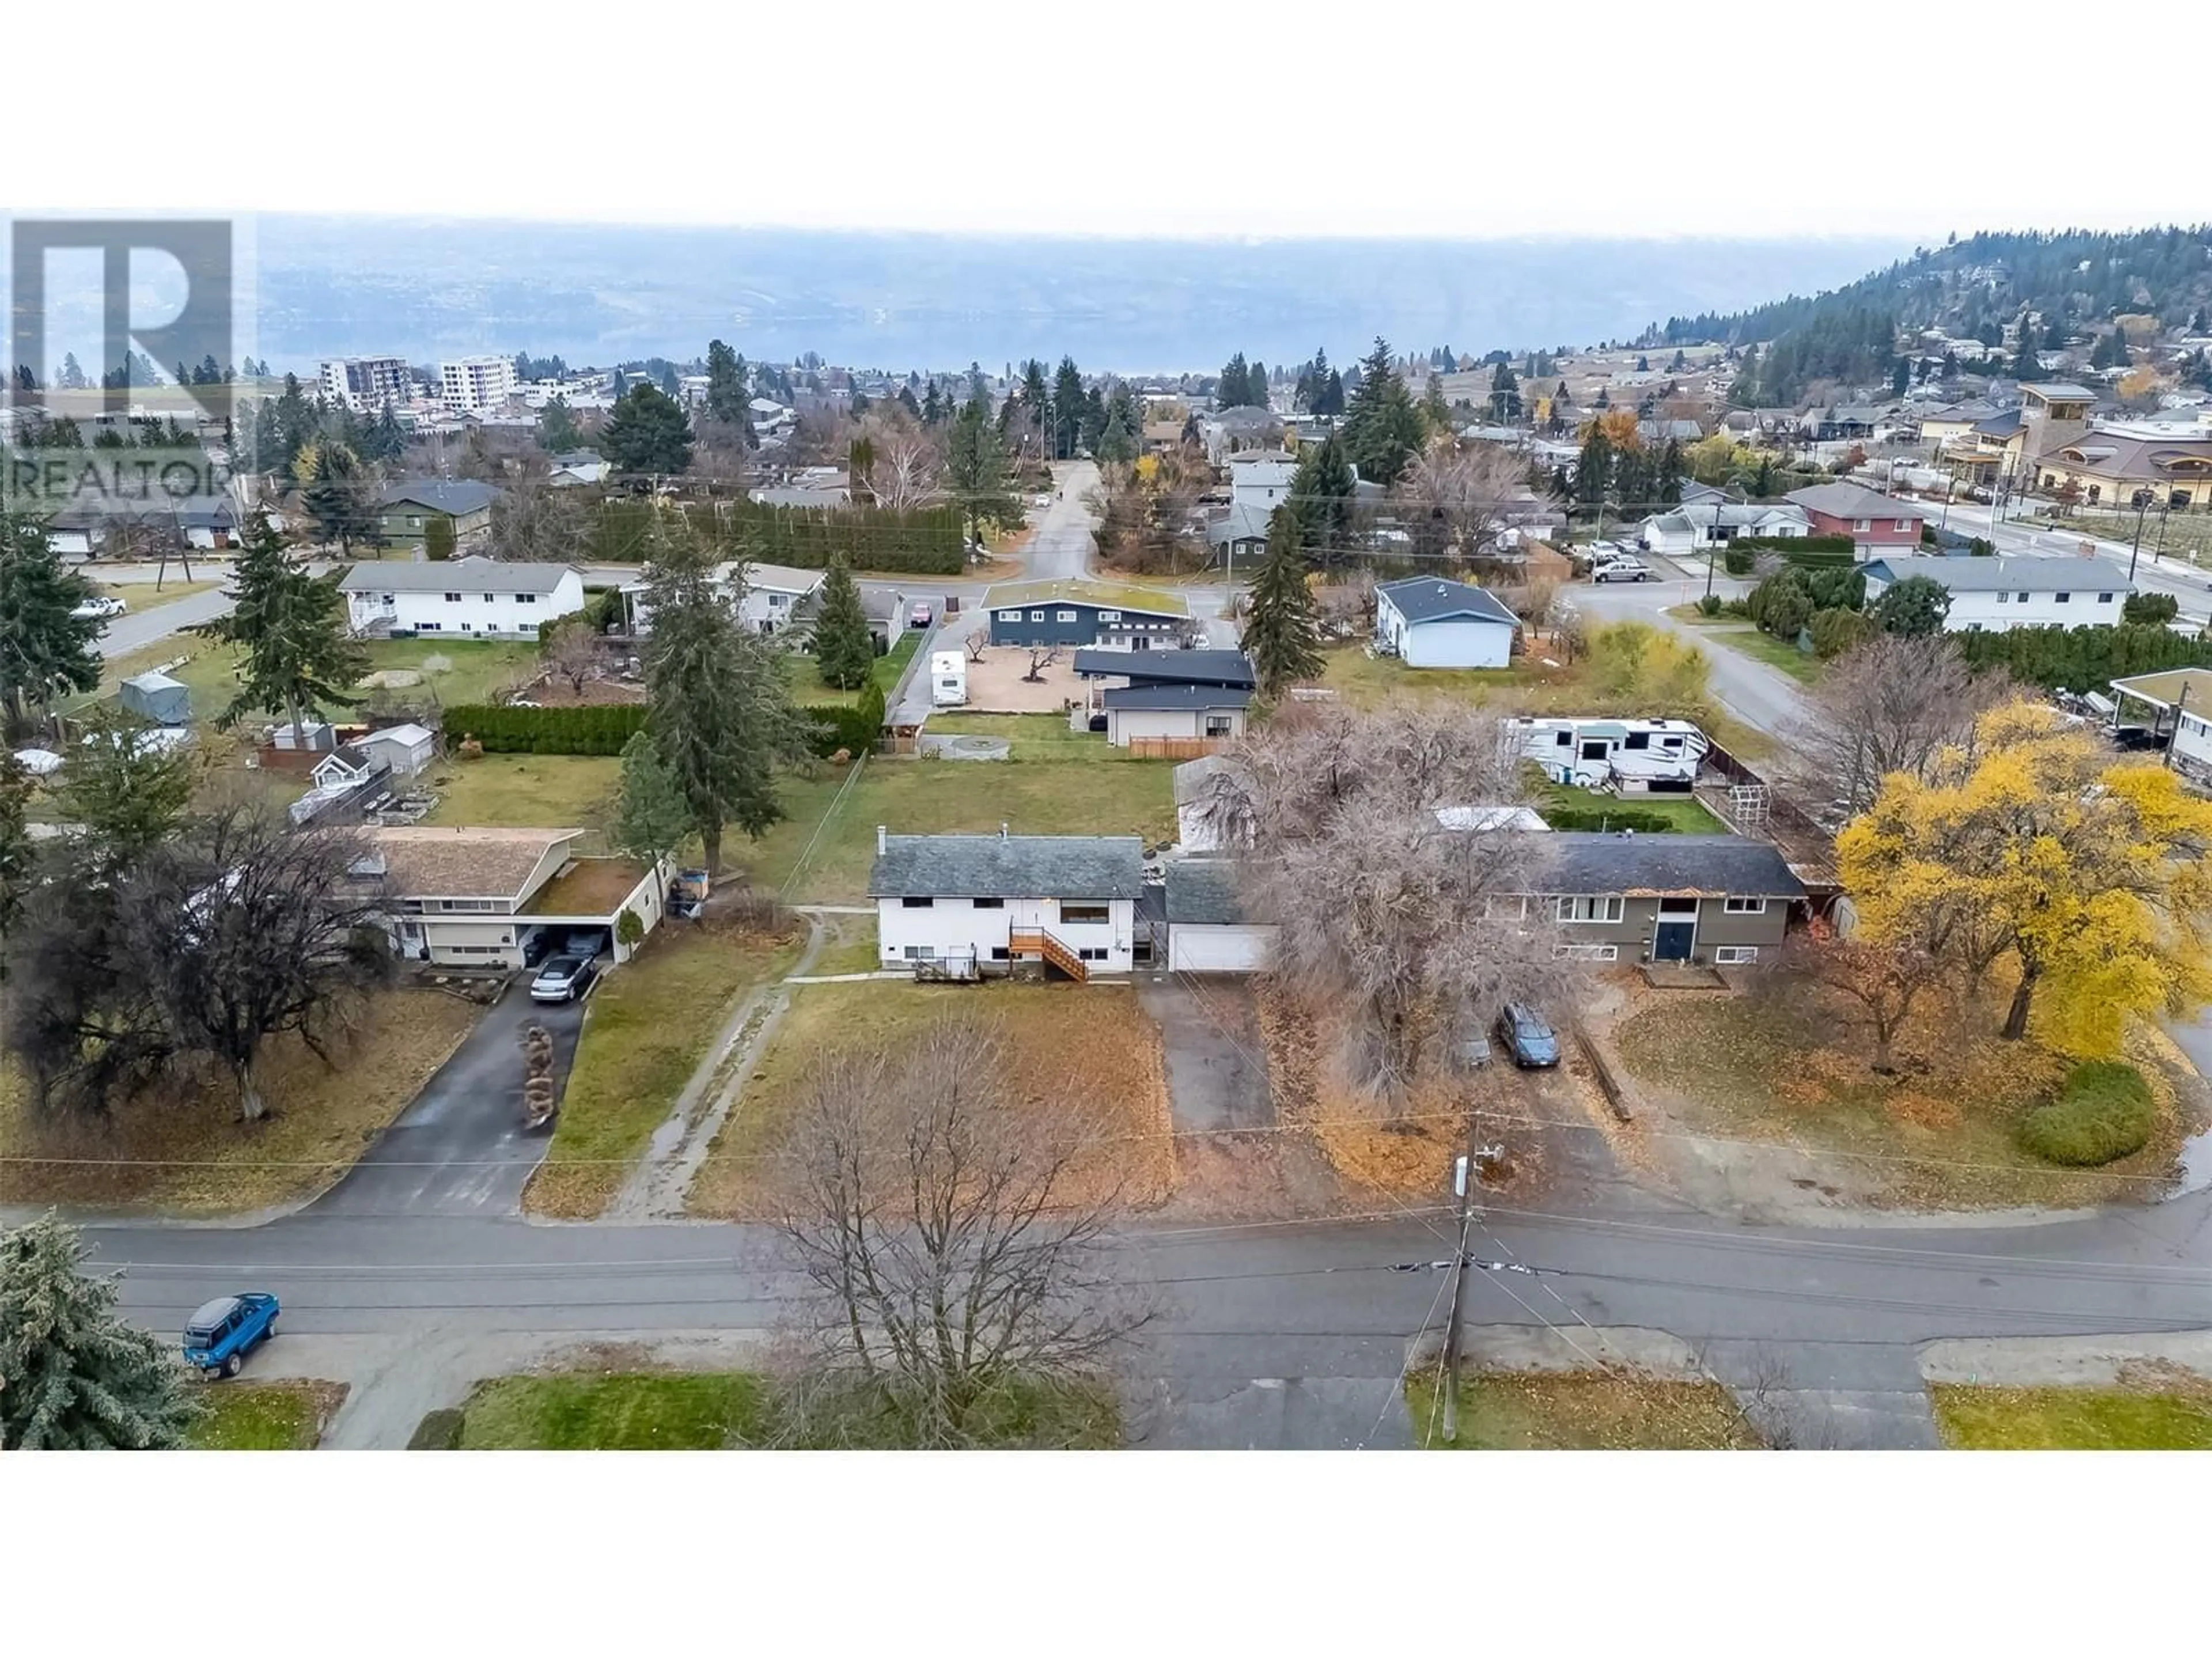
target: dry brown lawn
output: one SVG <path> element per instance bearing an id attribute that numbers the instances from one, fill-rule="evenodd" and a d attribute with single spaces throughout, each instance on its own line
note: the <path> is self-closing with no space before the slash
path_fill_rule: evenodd
<path id="1" fill-rule="evenodd" d="M 1073 1101 L 1104 1141 L 1105 1152 L 1097 1166 L 1076 1165 L 1068 1190 L 1070 1203 L 1086 1202 L 1118 1187 L 1123 1204 L 1133 1208 L 1162 1204 L 1175 1188 L 1176 1167 L 1160 1036 L 1129 986 L 989 983 L 975 987 L 939 987 L 875 981 L 796 987 L 791 1008 L 711 1149 L 688 1202 L 694 1213 L 754 1219 L 773 1213 L 772 1169 L 790 1133 L 808 1081 L 821 1056 L 842 1046 L 898 1042 L 939 1017 L 1002 1022 L 1010 1056 L 1005 1086 L 1018 1102 Z"/>
<path id="2" fill-rule="evenodd" d="M 1408 1382 L 1407 1404 L 1417 1441 L 1431 1449 L 1528 1450 L 1571 1449 L 1752 1449 L 1759 1445 L 1727 1390 L 1716 1382 L 1651 1377 L 1626 1369 L 1563 1373 L 1483 1372 L 1462 1379 L 1460 1438 L 1447 1443 L 1437 1431 L 1437 1385 L 1432 1373 L 1425 1373 Z"/>
<path id="3" fill-rule="evenodd" d="M 245 1212 L 304 1200 L 328 1187 L 347 1170 L 456 1048 L 479 1012 L 473 1005 L 436 991 L 389 991 L 373 1002 L 354 1038 L 333 1048 L 334 1070 L 292 1037 L 272 1042 L 263 1082 L 273 1114 L 256 1125 L 239 1121 L 234 1087 L 227 1077 L 204 1077 L 158 1084 L 125 1105 L 105 1124 L 47 1126 L 36 1121 L 20 1078 L 0 1070 L 0 1202 L 152 1210 L 189 1217 Z"/>
<path id="4" fill-rule="evenodd" d="M 1748 995 L 1653 995 L 1612 1035 L 1624 1067 L 1677 1129 L 1786 1146 L 1796 1151 L 1844 1154 L 1850 1185 L 1872 1188 L 1874 1202 L 1904 1208 L 2058 1207 L 2154 1199 L 2161 1192 L 2202 1086 L 2154 1030 L 2131 1038 L 2128 1059 L 2140 1066 L 2158 1104 L 2158 1124 L 2143 1150 L 2097 1170 L 2069 1170 L 2045 1163 L 2018 1144 L 2019 1120 L 2056 1092 L 2071 1061 L 2034 1042 L 2004 1042 L 1995 1036 L 2000 1010 L 1984 1006 L 1918 1010 L 1896 1046 L 1899 1073 L 1886 1079 L 1871 1073 L 1853 1008 L 1830 991 L 1757 988 Z"/>
<path id="5" fill-rule="evenodd" d="M 1053 713 L 1063 709 L 1067 703 L 1085 701 L 1087 684 L 1076 676 L 1073 667 L 1073 647 L 1062 647 L 1055 661 L 1040 669 L 1041 681 L 1032 683 L 1026 678 L 1033 659 L 1028 647 L 1005 645 L 987 647 L 981 659 L 967 663 L 967 700 L 963 707 L 967 711 L 988 713 Z"/>

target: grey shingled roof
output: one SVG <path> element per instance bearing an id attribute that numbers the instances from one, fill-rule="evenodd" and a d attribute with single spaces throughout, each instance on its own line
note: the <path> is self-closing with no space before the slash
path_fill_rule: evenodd
<path id="1" fill-rule="evenodd" d="M 1236 926 L 1246 919 L 1237 890 L 1235 865 L 1229 860 L 1190 858 L 1170 864 L 1166 869 L 1165 909 L 1170 925 Z"/>
<path id="2" fill-rule="evenodd" d="M 1103 704 L 1108 710 L 1209 710 L 1247 708 L 1254 694 L 1249 687 L 1230 687 L 1200 684 L 1154 684 L 1109 689 L 1103 693 Z"/>
<path id="3" fill-rule="evenodd" d="M 1919 503 L 1905 501 L 1852 483 L 1837 482 L 1805 488 L 1788 494 L 1784 499 L 1810 512 L 1844 520 L 1923 519 L 1927 515 Z"/>
<path id="4" fill-rule="evenodd" d="M 499 492 L 491 486 L 473 480 L 418 479 L 404 481 L 388 487 L 376 497 L 376 507 L 386 507 L 404 503 L 416 504 L 459 517 L 487 508 Z"/>
<path id="5" fill-rule="evenodd" d="M 1122 676 L 1133 684 L 1229 685 L 1251 687 L 1257 684 L 1251 660 L 1241 651 L 1228 649 L 1201 649 L 1138 652 L 1101 648 L 1080 648 L 1074 653 L 1073 670 L 1078 676 Z"/>
<path id="6" fill-rule="evenodd" d="M 573 568 L 563 564 L 497 561 L 476 556 L 452 561 L 380 561 L 354 565 L 337 585 L 345 592 L 452 592 L 477 593 L 552 592 Z"/>
<path id="7" fill-rule="evenodd" d="M 2130 585 L 2124 571 L 2109 559 L 2060 554 L 1982 556 L 1901 556 L 1870 561 L 1864 568 L 1874 580 L 1899 581 L 1916 575 L 1928 576 L 1954 593 L 2008 591 L 2034 592 L 2128 591 Z"/>
<path id="8" fill-rule="evenodd" d="M 1136 836 L 921 835 L 887 836 L 872 870 L 868 891 L 874 897 L 914 896 L 1100 899 L 1137 898 L 1142 885 L 1143 841 Z"/>
<path id="9" fill-rule="evenodd" d="M 1545 839 L 1554 861 L 1544 869 L 1544 890 L 1561 894 L 1802 897 L 1806 890 L 1776 848 L 1767 842 L 1726 835 L 1651 834 L 1626 836 L 1599 832 L 1559 832 Z"/>
<path id="10" fill-rule="evenodd" d="M 1377 585 L 1376 593 L 1387 597 L 1409 624 L 1457 618 L 1499 623 L 1517 626 L 1517 619 L 1505 605 L 1485 590 L 1469 584 L 1429 577 L 1411 577 Z"/>

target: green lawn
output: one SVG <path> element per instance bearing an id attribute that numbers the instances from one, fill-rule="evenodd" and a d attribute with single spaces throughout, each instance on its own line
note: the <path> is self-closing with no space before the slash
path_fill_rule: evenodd
<path id="1" fill-rule="evenodd" d="M 879 957 L 876 924 L 873 916 L 841 915 L 824 917 L 825 941 L 808 974 L 819 976 L 877 971 L 883 966 Z"/>
<path id="2" fill-rule="evenodd" d="M 347 1384 L 317 1381 L 289 1381 L 262 1383 L 225 1382 L 207 1385 L 200 1395 L 204 1412 L 190 1431 L 190 1449 L 210 1450 L 302 1450 L 313 1449 L 348 1392 Z"/>
<path id="3" fill-rule="evenodd" d="M 762 1379 L 750 1373 L 511 1376 L 481 1384 L 465 1404 L 461 1449 L 601 1450 L 709 1450 L 758 1442 L 766 1425 L 768 1391 Z"/>
<path id="4" fill-rule="evenodd" d="M 1946 1446 L 1967 1449 L 2212 1450 L 2212 1386 L 2187 1393 L 2168 1393 L 2118 1388 L 2002 1388 L 1952 1384 L 1931 1387 L 1934 1412 Z"/>
<path id="5" fill-rule="evenodd" d="M 1817 655 L 1798 650 L 1795 645 L 1755 628 L 1731 619 L 1729 624 L 1707 627 L 1705 636 L 1711 645 L 1731 650 L 1777 669 L 1802 684 L 1812 684 L 1820 678 L 1826 665 Z"/>
<path id="6" fill-rule="evenodd" d="M 401 696 L 420 697 L 427 692 L 444 705 L 482 703 L 528 678 L 538 659 L 535 642 L 418 639 L 365 642 L 371 675 L 391 670 L 419 676 L 419 682 L 397 690 Z M 235 649 L 210 642 L 190 634 L 179 634 L 108 663 L 100 690 L 66 707 L 64 710 L 113 693 L 120 680 L 185 657 L 186 662 L 167 671 L 189 688 L 194 720 L 210 721 L 227 702 L 235 684 Z"/>
<path id="7" fill-rule="evenodd" d="M 815 657 L 806 653 L 787 653 L 784 660 L 793 700 L 802 706 L 838 707 L 857 705 L 860 690 L 842 690 L 823 683 Z M 921 634 L 913 630 L 903 635 L 889 653 L 875 659 L 871 677 L 888 699 L 905 668 L 918 650 Z"/>
<path id="8" fill-rule="evenodd" d="M 763 1445 L 778 1436 L 777 1401 L 769 1380 L 752 1372 L 640 1372 L 513 1376 L 481 1383 L 465 1404 L 459 1449 L 501 1450 L 709 1450 Z M 1118 1405 L 1108 1389 L 1050 1389 L 1018 1384 L 1007 1389 L 975 1437 L 980 1446 L 1006 1449 L 1104 1449 L 1121 1443 Z M 842 1425 L 843 1432 L 813 1444 L 896 1450 L 898 1443 L 884 1424 L 864 1421 Z"/>
<path id="9" fill-rule="evenodd" d="M 1535 677 L 1522 665 L 1501 670 L 1451 670 L 1409 668 L 1397 657 L 1368 656 L 1360 646 L 1345 646 L 1328 650 L 1320 685 L 1333 689 L 1346 701 L 1358 707 L 1378 703 L 1396 694 L 1438 695 L 1472 697 L 1528 684 Z"/>
<path id="10" fill-rule="evenodd" d="M 1725 1389 L 1710 1381 L 1663 1380 L 1622 1372 L 1486 1373 L 1462 1378 L 1458 1439 L 1448 1442 L 1442 1436 L 1437 1380 L 1433 1370 L 1409 1382 L 1407 1401 L 1417 1443 L 1436 1449 L 1747 1449 L 1759 1445 Z"/>
<path id="11" fill-rule="evenodd" d="M 1694 797 L 1661 795 L 1615 796 L 1547 781 L 1531 805 L 1540 813 L 1552 805 L 1585 811 L 1650 813 L 1667 819 L 1673 832 L 1688 834 L 1726 834 L 1725 827 Z"/>
<path id="12" fill-rule="evenodd" d="M 716 925 L 667 922 L 652 937 L 629 963 L 611 970 L 590 1000 L 547 1157 L 526 1191 L 526 1207 L 535 1212 L 572 1218 L 596 1216 L 614 1195 L 669 1112 L 738 998 L 758 984 L 787 973 L 799 948 L 796 938 L 776 941 Z"/>
<path id="13" fill-rule="evenodd" d="M 831 804 L 849 773 L 828 768 L 817 780 L 787 779 L 781 793 L 787 817 L 757 842 L 732 838 L 725 854 L 759 888 L 781 888 L 805 857 L 804 867 L 786 896 L 794 902 L 850 902 L 863 901 L 879 823 L 895 833 L 992 833 L 1003 823 L 1020 834 L 1136 834 L 1160 844 L 1174 836 L 1171 762 L 1016 759 L 994 763 L 878 757 L 867 761 L 859 780 L 832 812 Z"/>
<path id="14" fill-rule="evenodd" d="M 585 850 L 594 850 L 599 842 L 597 828 L 619 783 L 620 763 L 617 757 L 501 755 L 465 760 L 447 757 L 425 770 L 420 780 L 440 796 L 439 806 L 424 821 L 431 824 L 520 828 L 592 828 Z"/>

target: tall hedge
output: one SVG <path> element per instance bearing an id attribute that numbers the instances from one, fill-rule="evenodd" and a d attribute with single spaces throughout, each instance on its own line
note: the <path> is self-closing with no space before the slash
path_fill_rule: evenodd
<path id="1" fill-rule="evenodd" d="M 548 755 L 618 755 L 625 743 L 643 727 L 647 710 L 643 705 L 629 704 L 568 708 L 534 708 L 484 705 L 453 705 L 443 711 L 443 728 L 449 745 L 472 735 L 488 753 L 526 753 Z"/>
<path id="2" fill-rule="evenodd" d="M 951 505 L 895 510 L 868 507 L 815 508 L 775 506 L 749 501 L 719 501 L 665 508 L 647 499 L 624 498 L 605 502 L 593 526 L 589 557 L 601 562 L 637 562 L 645 556 L 655 514 L 670 510 L 684 512 L 702 542 L 719 559 L 739 559 L 805 568 L 824 568 L 839 556 L 854 569 L 957 576 L 966 569 L 967 544 L 962 512 Z"/>
<path id="3" fill-rule="evenodd" d="M 1789 565 L 1808 568 L 1848 566 L 1856 563 L 1856 544 L 1849 536 L 1809 536 L 1802 537 L 1740 537 L 1725 544 L 1723 564 L 1729 574 L 1744 575 L 1751 574 L 1761 552 L 1780 553 Z"/>
<path id="4" fill-rule="evenodd" d="M 2050 690 L 2102 690 L 2112 679 L 2179 667 L 2212 667 L 2212 639 L 2179 633 L 2159 624 L 2123 623 L 2115 625 L 2034 626 L 2001 631 L 1962 632 L 1951 635 L 1971 668 L 2002 667 L 2020 679 Z"/>

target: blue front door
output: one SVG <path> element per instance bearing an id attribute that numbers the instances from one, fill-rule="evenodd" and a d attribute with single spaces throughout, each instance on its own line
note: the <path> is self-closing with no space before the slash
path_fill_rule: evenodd
<path id="1" fill-rule="evenodd" d="M 1653 957 L 1655 961 L 1688 961 L 1692 957 L 1695 935 L 1695 920 L 1674 921 L 1662 919 L 1657 924 L 1653 942 Z"/>

